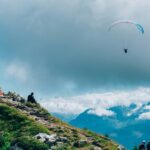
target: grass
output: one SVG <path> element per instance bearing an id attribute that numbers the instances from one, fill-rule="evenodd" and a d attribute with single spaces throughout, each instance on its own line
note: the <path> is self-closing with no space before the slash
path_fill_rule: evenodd
<path id="1" fill-rule="evenodd" d="M 45 133 L 50 133 L 50 132 L 47 128 L 40 124 L 39 124 L 33 120 L 33 119 L 22 113 L 18 111 L 14 108 L 12 108 L 4 104 L 0 104 L 0 133 L 1 131 L 0 138 L 1 139 L 0 148 L 2 150 L 9 149 L 10 145 L 16 141 L 28 146 L 29 147 L 31 147 L 31 150 L 38 150 L 37 147 L 40 147 L 41 149 L 42 150 L 47 150 L 46 146 L 48 145 L 41 143 L 37 140 L 33 139 L 33 135 L 34 136 L 40 132 Z M 42 148 L 43 146 L 43 149 Z"/>
<path id="2" fill-rule="evenodd" d="M 90 143 L 85 144 L 84 147 L 77 148 L 73 146 L 75 142 L 82 140 L 83 140 L 87 137 L 91 137 L 93 138 L 95 142 L 100 143 L 103 149 L 110 150 L 117 150 L 117 146 L 111 141 L 109 139 L 92 132 L 86 129 L 83 130 L 74 128 L 58 119 L 52 116 L 51 115 L 48 111 L 42 108 L 39 104 L 38 104 L 27 103 L 23 104 L 37 111 L 38 116 L 44 118 L 50 122 L 59 125 L 53 130 L 49 129 L 47 126 L 37 122 L 31 116 L 27 116 L 26 114 L 19 110 L 10 106 L 10 105 L 0 103 L 0 150 L 9 150 L 11 145 L 15 144 L 13 143 L 18 143 L 18 147 L 19 146 L 26 150 L 48 150 L 49 148 L 47 144 L 39 142 L 39 140 L 33 138 L 36 134 L 41 133 L 45 133 L 50 134 L 55 133 L 59 136 L 67 137 L 68 138 L 68 142 L 59 147 L 60 146 L 56 146 L 56 150 L 92 150 L 94 146 Z"/>

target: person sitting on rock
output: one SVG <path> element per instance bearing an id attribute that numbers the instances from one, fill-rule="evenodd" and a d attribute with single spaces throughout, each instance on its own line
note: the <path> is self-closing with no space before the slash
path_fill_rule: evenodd
<path id="1" fill-rule="evenodd" d="M 34 93 L 32 92 L 29 96 L 28 94 L 28 98 L 27 101 L 33 103 L 37 103 L 34 97 Z"/>

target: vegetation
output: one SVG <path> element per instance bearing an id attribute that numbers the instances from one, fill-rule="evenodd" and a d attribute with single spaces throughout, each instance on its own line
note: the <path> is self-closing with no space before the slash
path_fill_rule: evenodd
<path id="1" fill-rule="evenodd" d="M 48 150 L 52 145 L 46 142 L 42 142 L 34 137 L 40 133 L 45 133 L 48 135 L 57 134 L 58 137 L 63 139 L 65 141 L 56 143 L 58 144 L 53 145 L 53 149 L 60 150 L 80 150 L 84 149 L 91 150 L 95 148 L 93 147 L 101 147 L 102 149 L 113 150 L 117 150 L 117 144 L 116 144 L 109 139 L 103 136 L 101 136 L 86 129 L 82 130 L 73 127 L 52 116 L 48 111 L 43 108 L 38 104 L 26 103 L 17 103 L 17 104 L 13 102 L 8 99 L 0 99 L 0 149 L 3 150 L 8 150 L 13 146 L 17 144 L 17 146 L 22 148 L 24 150 Z"/>
<path id="2" fill-rule="evenodd" d="M 134 150 L 138 150 L 137 146 L 136 146 L 132 149 Z"/>
<path id="3" fill-rule="evenodd" d="M 39 150 L 36 148 L 37 146 L 41 148 L 42 147 L 46 149 L 46 143 L 45 145 L 41 143 L 37 140 L 33 139 L 32 137 L 40 132 L 49 133 L 50 133 L 48 129 L 42 125 L 41 125 L 33 120 L 33 119 L 18 111 L 14 108 L 12 108 L 4 104 L 0 104 L 0 132 L 1 130 L 0 139 L 0 148 L 1 150 L 5 150 L 9 149 L 11 144 L 17 141 L 17 142 L 22 143 L 23 147 L 26 145 L 32 149 Z"/>

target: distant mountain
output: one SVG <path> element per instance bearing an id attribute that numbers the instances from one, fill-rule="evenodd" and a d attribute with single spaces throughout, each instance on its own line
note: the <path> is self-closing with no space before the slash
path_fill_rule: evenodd
<path id="1" fill-rule="evenodd" d="M 140 119 L 140 116 L 145 113 L 149 113 L 150 111 L 150 104 L 145 104 L 139 107 L 138 107 L 134 104 L 133 104 L 128 107 L 117 106 L 109 109 L 114 112 L 115 116 L 98 116 L 90 113 L 90 109 L 87 110 L 82 113 L 75 119 L 71 121 L 70 120 L 70 124 L 80 128 L 86 128 L 91 130 L 97 133 L 107 134 L 108 135 L 126 147 L 130 150 L 135 146 L 133 145 L 138 145 L 143 139 L 145 140 L 149 140 L 150 138 L 150 120 L 148 120 Z"/>
<path id="2" fill-rule="evenodd" d="M 79 115 L 77 118 L 71 121 L 70 120 L 70 124 L 75 126 L 78 127 L 83 128 L 87 128 L 91 130 L 99 133 L 103 133 L 103 134 L 111 132 L 114 128 L 111 124 L 113 120 L 113 118 L 109 117 L 100 117 L 96 115 L 94 115 L 87 113 L 91 110 L 89 109 Z"/>

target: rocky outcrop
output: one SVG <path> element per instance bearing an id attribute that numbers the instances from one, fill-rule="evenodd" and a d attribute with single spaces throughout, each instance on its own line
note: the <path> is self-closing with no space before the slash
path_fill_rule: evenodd
<path id="1" fill-rule="evenodd" d="M 126 150 L 124 146 L 120 145 L 118 145 L 118 150 Z"/>
<path id="2" fill-rule="evenodd" d="M 16 145 L 11 146 L 10 150 L 24 150 L 17 145 L 19 144 L 14 144 Z"/>
<path id="3" fill-rule="evenodd" d="M 103 150 L 99 147 L 94 147 L 94 150 Z"/>
<path id="4" fill-rule="evenodd" d="M 75 141 L 74 146 L 78 148 L 83 147 L 89 143 L 85 140 L 80 140 L 76 142 Z"/>
<path id="5" fill-rule="evenodd" d="M 57 135 L 55 134 L 49 135 L 45 133 L 40 133 L 38 134 L 34 137 L 42 142 L 46 142 L 55 143 L 57 139 Z"/>
<path id="6" fill-rule="evenodd" d="M 60 147 L 62 144 L 63 146 L 63 144 L 68 142 L 68 139 L 66 137 L 62 137 L 55 134 L 53 134 L 49 135 L 44 133 L 40 133 L 36 135 L 35 138 L 42 142 L 43 142 L 49 145 L 50 147 L 55 146 L 56 146 L 56 145 Z"/>

